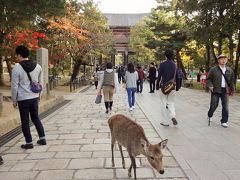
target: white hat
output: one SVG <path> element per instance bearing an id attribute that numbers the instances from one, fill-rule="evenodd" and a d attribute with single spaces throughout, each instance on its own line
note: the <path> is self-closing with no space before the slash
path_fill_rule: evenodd
<path id="1" fill-rule="evenodd" d="M 216 59 L 225 58 L 227 57 L 223 54 L 221 54 L 216 57 L 218 58 Z"/>

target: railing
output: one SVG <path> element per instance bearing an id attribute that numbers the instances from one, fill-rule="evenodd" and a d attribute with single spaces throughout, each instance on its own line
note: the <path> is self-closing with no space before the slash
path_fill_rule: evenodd
<path id="1" fill-rule="evenodd" d="M 82 86 L 85 86 L 91 84 L 91 80 L 89 78 L 82 76 L 83 77 L 78 77 L 72 81 L 71 80 L 69 84 L 70 86 L 70 92 L 74 91 L 78 88 Z"/>

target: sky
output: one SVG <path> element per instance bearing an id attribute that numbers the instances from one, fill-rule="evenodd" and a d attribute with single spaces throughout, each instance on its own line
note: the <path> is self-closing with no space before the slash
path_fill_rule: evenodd
<path id="1" fill-rule="evenodd" d="M 93 1 L 99 4 L 98 6 L 101 11 L 101 12 L 106 13 L 125 13 L 123 14 L 130 13 L 148 13 L 152 10 L 150 9 L 153 8 L 157 6 L 157 4 L 156 0 L 95 0 Z"/>

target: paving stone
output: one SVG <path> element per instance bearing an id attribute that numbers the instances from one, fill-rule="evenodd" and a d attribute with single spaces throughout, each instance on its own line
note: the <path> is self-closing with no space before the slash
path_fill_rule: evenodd
<path id="1" fill-rule="evenodd" d="M 92 152 L 58 152 L 55 157 L 56 158 L 62 158 L 69 159 L 84 158 L 91 158 L 92 154 Z"/>
<path id="2" fill-rule="evenodd" d="M 47 150 L 49 151 L 53 151 L 58 152 L 65 151 L 63 152 L 68 151 L 79 151 L 80 147 L 80 145 L 54 145 L 56 146 L 52 146 Z"/>
<path id="3" fill-rule="evenodd" d="M 88 134 L 87 132 L 84 136 L 84 138 L 88 138 L 92 139 L 93 138 L 98 138 L 96 139 L 101 138 L 108 138 L 109 137 L 109 133 L 94 133 Z"/>
<path id="4" fill-rule="evenodd" d="M 21 160 L 25 158 L 28 154 L 6 154 L 5 156 L 4 154 L 4 159 L 5 161 L 16 160 Z"/>
<path id="5" fill-rule="evenodd" d="M 108 179 L 112 179 L 114 178 L 113 174 L 113 170 L 111 169 L 85 169 L 83 170 L 79 170 L 75 173 L 74 178 L 75 179 L 95 179 L 99 180 L 101 179 L 105 180 Z"/>
<path id="6" fill-rule="evenodd" d="M 39 175 L 37 176 L 36 180 L 48 180 L 46 179 L 55 180 L 69 180 L 73 178 L 74 171 L 72 170 L 52 170 L 48 171 L 41 171 Z"/>
<path id="7" fill-rule="evenodd" d="M 97 138 L 99 139 L 94 139 L 94 144 L 111 144 L 111 142 L 110 138 Z"/>
<path id="8" fill-rule="evenodd" d="M 73 134 L 86 134 L 97 133 L 97 130 L 93 129 L 85 129 L 87 130 L 82 129 L 80 130 L 74 130 L 70 132 Z"/>
<path id="9" fill-rule="evenodd" d="M 11 168 L 11 171 L 29 171 L 34 167 L 35 163 L 34 162 L 30 163 L 23 163 L 21 162 L 13 166 L 13 168 Z"/>
<path id="10" fill-rule="evenodd" d="M 49 159 L 47 160 L 39 160 L 33 169 L 36 170 L 43 170 L 62 169 L 66 168 L 69 162 L 69 159 Z"/>
<path id="11" fill-rule="evenodd" d="M 114 158 L 115 167 L 112 167 L 112 160 L 111 158 L 107 158 L 106 161 L 105 169 L 106 168 L 123 168 L 122 165 L 122 159 L 120 158 Z M 124 158 L 125 160 L 125 168 L 129 168 L 131 164 L 131 161 L 129 157 Z M 136 158 L 136 166 L 138 167 L 142 166 L 140 164 L 140 159 L 138 158 Z"/>
<path id="12" fill-rule="evenodd" d="M 104 160 L 103 158 L 99 158 L 91 159 L 87 158 L 89 159 L 72 159 L 69 164 L 68 169 L 89 169 L 89 168 L 93 169 L 98 168 L 102 168 L 104 164 Z"/>
<path id="13" fill-rule="evenodd" d="M 82 151 L 98 151 L 107 150 L 111 149 L 111 145 L 110 147 L 109 144 L 91 144 L 87 145 L 82 145 L 81 150 Z"/>
<path id="14" fill-rule="evenodd" d="M 78 145 L 85 144 L 93 144 L 93 139 L 75 139 L 73 140 L 64 140 L 64 143 L 62 144 L 74 144 L 72 145 L 76 144 Z"/>
<path id="15" fill-rule="evenodd" d="M 35 178 L 38 172 L 36 171 L 32 171 L 30 172 L 0 172 L 0 176 L 2 180 L 25 180 L 29 179 L 27 180 L 33 179 Z"/>
<path id="16" fill-rule="evenodd" d="M 65 134 L 63 135 L 59 135 L 58 139 L 64 139 L 62 140 L 71 139 L 82 139 L 83 138 L 83 134 Z"/>
<path id="17" fill-rule="evenodd" d="M 53 157 L 56 153 L 54 152 L 44 152 L 38 153 L 40 152 L 36 153 L 31 153 L 24 159 L 48 159 Z"/>
<path id="18" fill-rule="evenodd" d="M 152 169 L 150 168 L 137 168 L 136 171 L 136 175 L 137 179 L 146 178 L 153 178 L 155 177 Z M 119 179 L 123 179 L 128 178 L 128 169 L 116 169 L 116 177 Z M 132 174 L 132 178 L 134 177 L 134 173 L 132 168 L 131 176 Z"/>

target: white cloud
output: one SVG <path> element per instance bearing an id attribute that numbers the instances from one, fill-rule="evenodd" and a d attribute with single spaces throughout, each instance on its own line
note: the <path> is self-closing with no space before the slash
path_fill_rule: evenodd
<path id="1" fill-rule="evenodd" d="M 156 0 L 95 0 L 93 1 L 99 4 L 99 9 L 104 13 L 147 13 L 151 11 L 151 8 L 153 8 L 157 6 L 157 4 Z"/>

